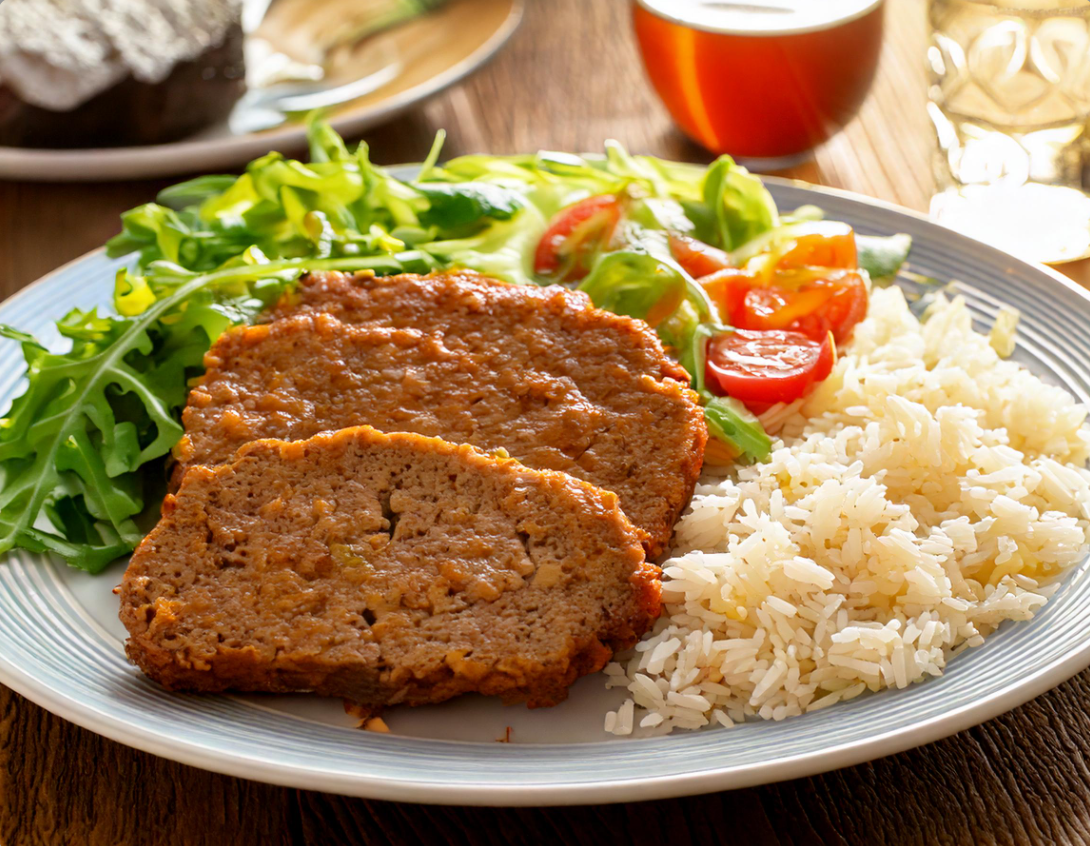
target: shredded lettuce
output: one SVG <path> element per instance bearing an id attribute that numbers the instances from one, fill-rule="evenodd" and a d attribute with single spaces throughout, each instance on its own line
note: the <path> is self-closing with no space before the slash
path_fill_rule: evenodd
<path id="1" fill-rule="evenodd" d="M 370 270 L 380 274 L 466 267 L 518 284 L 546 284 L 534 274 L 534 252 L 553 214 L 584 197 L 608 193 L 623 197 L 626 211 L 621 248 L 601 255 L 580 287 L 600 306 L 647 320 L 692 375 L 712 435 L 745 461 L 765 458 L 771 443 L 756 419 L 739 402 L 714 396 L 704 386 L 704 355 L 708 337 L 725 331 L 704 291 L 671 257 L 667 233 L 684 231 L 739 257 L 790 235 L 790 227 L 821 216 L 812 206 L 781 217 L 761 182 L 725 156 L 707 168 L 630 154 L 612 141 L 598 157 L 549 152 L 520 156 L 465 156 L 440 164 L 441 132 L 415 180 L 403 180 L 371 162 L 365 143 L 351 150 L 325 123 L 311 124 L 309 163 L 270 153 L 252 162 L 241 176 L 202 176 L 166 189 L 156 199 L 121 215 L 121 232 L 106 244 L 109 256 L 131 258 L 116 280 L 112 314 L 73 310 L 57 324 L 71 349 L 53 352 L 14 327 L 0 327 L 0 336 L 19 343 L 27 363 L 27 388 L 0 423 L 0 553 L 15 547 L 61 555 L 72 565 L 95 573 L 140 542 L 143 512 L 154 508 L 162 483 L 165 458 L 182 434 L 180 418 L 190 379 L 200 373 L 203 353 L 230 326 L 251 321 L 309 269 Z M 907 242 L 865 244 L 862 250 L 886 271 L 902 263 Z"/>

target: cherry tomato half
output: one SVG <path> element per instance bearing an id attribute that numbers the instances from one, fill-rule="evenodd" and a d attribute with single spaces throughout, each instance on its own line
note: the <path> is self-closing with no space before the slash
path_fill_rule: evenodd
<path id="1" fill-rule="evenodd" d="M 855 325 L 867 316 L 868 296 L 862 275 L 858 271 L 844 269 L 828 270 L 805 269 L 776 272 L 771 284 L 764 284 L 759 274 L 739 269 L 728 269 L 700 280 L 710 297 L 717 303 L 724 318 L 735 327 L 754 330 L 786 330 L 800 332 L 820 343 L 830 331 L 837 343 L 843 343 L 849 338 Z"/>
<path id="2" fill-rule="evenodd" d="M 755 272 L 740 268 L 727 268 L 713 274 L 703 277 L 698 280 L 712 301 L 718 305 L 722 318 L 734 326 L 743 309 L 746 295 L 750 290 L 763 284 L 762 280 Z"/>
<path id="3" fill-rule="evenodd" d="M 815 341 L 798 332 L 737 330 L 730 333 L 713 337 L 708 343 L 705 373 L 706 382 L 713 393 L 734 397 L 758 412 L 777 402 L 789 403 L 805 395 L 814 385 L 828 377 L 836 360 L 835 346 L 830 334 L 821 342 Z"/>
<path id="4" fill-rule="evenodd" d="M 703 277 L 732 266 L 729 256 L 726 252 L 689 236 L 678 234 L 671 234 L 669 240 L 670 251 L 673 257 L 688 274 L 694 278 Z"/>
<path id="5" fill-rule="evenodd" d="M 589 272 L 595 255 L 608 245 L 622 216 L 622 206 L 618 197 L 611 194 L 589 197 L 565 208 L 556 214 L 537 246 L 534 265 L 535 273 L 565 281 L 574 281 L 584 278 Z"/>
<path id="6" fill-rule="evenodd" d="M 781 269 L 804 267 L 813 267 L 855 269 L 858 267 L 857 247 L 853 230 L 848 224 L 836 221 L 816 221 L 799 226 L 799 233 L 793 239 L 793 244 L 779 259 L 777 267 Z"/>

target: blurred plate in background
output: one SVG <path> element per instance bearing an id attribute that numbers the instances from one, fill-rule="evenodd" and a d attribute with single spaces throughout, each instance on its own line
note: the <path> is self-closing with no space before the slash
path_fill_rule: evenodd
<path id="1" fill-rule="evenodd" d="M 270 150 L 299 150 L 305 143 L 305 126 L 298 122 L 282 123 L 278 112 L 287 106 L 300 111 L 327 108 L 327 119 L 340 134 L 350 137 L 392 118 L 459 81 L 488 61 L 508 41 L 520 22 L 525 0 L 451 0 L 438 10 L 360 42 L 356 48 L 337 50 L 322 85 L 279 86 L 250 91 L 226 122 L 184 140 L 168 144 L 113 148 L 54 150 L 0 147 L 0 178 L 42 181 L 89 181 L 146 178 L 225 169 L 242 164 Z M 318 38 L 329 31 L 325 23 L 345 16 L 350 0 L 279 0 L 250 38 L 269 43 L 298 61 L 306 59 L 308 37 Z"/>

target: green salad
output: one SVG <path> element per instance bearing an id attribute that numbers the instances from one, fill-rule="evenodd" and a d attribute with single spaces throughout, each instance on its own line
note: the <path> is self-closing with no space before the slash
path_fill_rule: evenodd
<path id="1" fill-rule="evenodd" d="M 631 155 L 611 141 L 600 158 L 548 152 L 522 156 L 464 156 L 439 165 L 442 133 L 414 181 L 403 181 L 370 162 L 366 144 L 350 150 L 328 126 L 317 122 L 310 128 L 310 162 L 302 163 L 273 152 L 252 162 L 241 176 L 205 176 L 165 189 L 157 200 L 122 214 L 122 231 L 107 244 L 108 255 L 133 259 L 115 280 L 112 314 L 73 310 L 56 324 L 71 346 L 67 353 L 52 352 L 16 328 L 0 325 L 0 335 L 22 345 L 29 384 L 0 423 L 0 553 L 15 547 L 58 554 L 73 566 L 95 573 L 137 546 L 162 494 L 166 458 L 183 433 L 180 418 L 190 381 L 201 373 L 202 356 L 217 337 L 232 325 L 250 322 L 308 271 L 330 269 L 388 274 L 466 267 L 518 285 L 565 283 L 586 292 L 597 306 L 649 321 L 692 376 L 712 437 L 740 461 L 763 460 L 771 445 L 756 416 L 735 397 L 714 394 L 704 380 L 708 340 L 732 332 L 706 290 L 677 258 L 671 239 L 685 237 L 743 262 L 780 249 L 822 213 L 812 206 L 782 215 L 761 182 L 725 156 L 706 167 Z M 576 249 L 544 250 L 559 212 L 601 195 L 613 198 L 624 213 L 607 213 L 609 237 L 603 241 L 601 211 L 570 222 L 566 243 L 579 234 Z M 895 274 L 908 251 L 907 237 L 859 239 L 859 267 L 885 277 Z"/>

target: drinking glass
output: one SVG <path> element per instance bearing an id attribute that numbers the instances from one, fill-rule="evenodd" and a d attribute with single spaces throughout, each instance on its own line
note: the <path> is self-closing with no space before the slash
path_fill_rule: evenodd
<path id="1" fill-rule="evenodd" d="M 938 191 L 931 201 L 931 213 L 938 221 L 1031 260 L 1057 263 L 1090 256 L 1090 199 L 1084 189 L 1090 186 L 1090 142 L 1086 136 L 1090 111 L 1090 1 L 1079 0 L 929 0 L 930 43 L 927 54 L 930 77 L 928 110 L 939 141 L 934 168 Z"/>
<path id="2" fill-rule="evenodd" d="M 634 27 L 644 66 L 656 91 L 682 131 L 713 153 L 727 153 L 762 171 L 797 164 L 851 120 L 866 97 L 877 68 L 883 32 L 884 0 L 632 0 Z"/>

